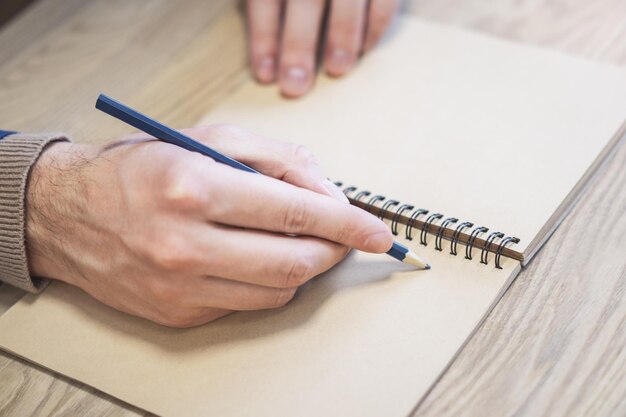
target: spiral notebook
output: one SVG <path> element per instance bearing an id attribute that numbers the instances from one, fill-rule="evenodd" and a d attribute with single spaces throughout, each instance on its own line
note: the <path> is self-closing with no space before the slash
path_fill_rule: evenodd
<path id="1" fill-rule="evenodd" d="M 408 18 L 402 21 L 396 33 L 363 60 L 356 72 L 340 80 L 321 79 L 313 93 L 299 101 L 279 99 L 274 88 L 264 88 L 249 81 L 203 121 L 240 124 L 261 134 L 305 144 L 316 153 L 329 176 L 338 182 L 352 201 L 384 219 L 400 241 L 406 243 L 434 267 L 429 271 L 415 271 L 385 256 L 354 253 L 334 269 L 303 286 L 290 304 L 278 310 L 237 313 L 202 327 L 186 330 L 168 329 L 105 307 L 74 288 L 54 283 L 40 296 L 28 295 L 0 318 L 0 345 L 7 350 L 157 414 L 169 416 L 406 416 L 415 407 L 522 268 L 534 255 L 575 202 L 597 168 L 620 140 L 626 113 L 626 73 L 619 69 Z"/>

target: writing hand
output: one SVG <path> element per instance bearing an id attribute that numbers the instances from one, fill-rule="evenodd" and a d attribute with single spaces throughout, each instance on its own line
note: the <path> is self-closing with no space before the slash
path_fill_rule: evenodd
<path id="1" fill-rule="evenodd" d="M 392 246 L 392 236 L 387 227 L 374 216 L 350 205 L 338 188 L 328 182 L 315 158 L 305 148 L 264 138 L 231 126 L 213 126 L 184 130 L 186 134 L 262 172 L 265 176 L 239 171 L 192 152 L 142 136 L 116 142 L 105 147 L 60 143 L 50 146 L 33 168 L 27 194 L 27 247 L 32 275 L 61 280 L 79 287 L 102 302 L 122 311 L 170 326 L 185 327 L 202 324 L 234 311 L 281 307 L 293 297 L 297 288 L 311 278 L 329 269 L 345 256 L 349 247 L 382 254 Z"/>

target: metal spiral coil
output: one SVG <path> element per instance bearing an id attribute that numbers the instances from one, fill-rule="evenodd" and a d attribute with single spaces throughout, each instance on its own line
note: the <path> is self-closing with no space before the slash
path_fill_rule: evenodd
<path id="1" fill-rule="evenodd" d="M 413 232 L 420 216 L 427 216 L 425 220 L 420 220 L 421 224 L 420 228 L 420 245 L 427 246 L 427 237 L 429 233 L 434 234 L 435 238 L 434 242 L 436 250 L 443 251 L 443 238 L 450 239 L 450 254 L 457 256 L 457 247 L 462 235 L 467 235 L 466 242 L 461 241 L 465 246 L 465 259 L 472 260 L 472 252 L 477 240 L 481 234 L 487 233 L 489 229 L 483 226 L 477 226 L 473 223 L 468 221 L 460 222 L 456 217 L 446 217 L 441 213 L 430 213 L 428 209 L 418 208 L 410 204 L 404 204 L 397 200 L 389 199 L 382 195 L 374 194 L 367 190 L 361 190 L 357 187 L 352 185 L 341 188 L 345 195 L 353 201 L 359 203 L 366 211 L 372 212 L 373 207 L 377 209 L 376 215 L 381 219 L 391 219 L 391 230 L 394 236 L 399 236 L 399 224 L 405 224 L 405 236 L 406 240 L 412 241 L 414 237 Z M 520 243 L 520 239 L 510 236 L 506 236 L 500 232 L 491 232 L 483 242 L 481 249 L 481 264 L 488 264 L 488 256 L 489 252 L 495 252 L 495 267 L 501 270 L 501 258 L 507 245 Z M 342 187 L 344 183 L 334 182 L 338 187 Z M 458 223 L 453 232 L 450 226 Z M 437 227 L 436 232 L 432 231 L 433 225 Z M 370 198 L 365 202 L 361 201 L 366 197 Z M 492 249 L 497 243 L 496 251 Z"/>

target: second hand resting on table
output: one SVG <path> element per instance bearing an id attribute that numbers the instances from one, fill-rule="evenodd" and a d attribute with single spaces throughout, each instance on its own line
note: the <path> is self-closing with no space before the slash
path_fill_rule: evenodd
<path id="1" fill-rule="evenodd" d="M 288 97 L 298 97 L 307 93 L 314 85 L 318 41 L 322 39 L 323 59 L 323 70 L 331 76 L 342 76 L 353 69 L 361 54 L 373 48 L 389 25 L 400 5 L 400 0 L 248 0 L 247 5 L 248 34 L 250 48 L 250 65 L 255 78 L 262 83 L 277 83 L 282 94 Z M 325 26 L 327 33 L 321 33 Z"/>

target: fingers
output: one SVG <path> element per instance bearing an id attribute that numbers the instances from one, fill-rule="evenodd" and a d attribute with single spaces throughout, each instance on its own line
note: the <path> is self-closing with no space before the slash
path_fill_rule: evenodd
<path id="1" fill-rule="evenodd" d="M 249 284 L 236 281 L 210 277 L 195 277 L 188 280 L 188 288 L 181 291 L 181 302 L 192 307 L 204 307 L 209 306 L 215 308 L 226 310 L 243 311 L 278 308 L 288 303 L 296 293 L 297 288 L 275 288 Z"/>
<path id="2" fill-rule="evenodd" d="M 367 6 L 367 0 L 341 0 L 331 2 L 331 7 L 328 28 L 327 42 L 325 52 L 325 69 L 328 74 L 334 76 L 339 76 L 344 74 L 353 68 L 356 63 L 362 47 Z"/>
<path id="3" fill-rule="evenodd" d="M 111 288 L 93 287 L 89 286 L 82 289 L 101 302 L 126 313 L 147 319 L 166 326 L 182 328 L 196 326 L 215 320 L 231 313 L 233 311 L 208 306 L 204 304 L 200 307 L 192 305 L 189 293 L 194 287 L 193 283 L 187 277 L 179 279 L 164 276 L 159 277 L 150 277 L 146 282 L 142 282 L 140 293 L 117 293 Z"/>
<path id="4" fill-rule="evenodd" d="M 370 0 L 370 3 L 367 20 L 367 28 L 364 45 L 364 51 L 369 51 L 375 46 L 390 23 L 398 10 L 400 4 L 400 0 Z"/>
<path id="5" fill-rule="evenodd" d="M 348 252 L 348 248 L 339 244 L 316 238 L 303 236 L 297 237 L 280 234 L 215 225 L 193 225 L 186 229 L 179 226 L 177 232 L 185 237 L 176 242 L 161 239 L 155 244 L 149 243 L 145 245 L 148 259 L 160 270 L 181 272 L 187 275 L 211 276 L 276 288 L 292 288 L 302 285 L 310 279 L 326 271 L 343 259 Z"/>
<path id="6" fill-rule="evenodd" d="M 237 127 L 228 125 L 214 125 L 182 130 L 182 132 L 201 142 L 206 144 L 233 158 L 246 164 L 265 174 L 297 186 L 336 198 L 343 202 L 347 202 L 345 195 L 333 184 L 326 180 L 326 176 L 314 155 L 305 147 L 286 142 L 269 139 Z"/>
<path id="7" fill-rule="evenodd" d="M 278 49 L 281 7 L 281 0 L 247 0 L 248 31 L 250 50 L 250 62 L 253 73 L 257 80 L 262 83 L 270 83 L 275 82 L 278 58 Z"/>
<path id="8" fill-rule="evenodd" d="M 331 76 L 340 76 L 351 70 L 356 63 L 361 52 L 370 50 L 375 46 L 399 8 L 400 0 L 336 0 L 327 2 L 323 0 L 247 0 L 247 6 L 251 67 L 256 79 L 263 83 L 270 83 L 278 79 L 281 92 L 285 96 L 295 98 L 303 95 L 311 89 L 315 76 L 315 62 L 322 23 L 324 9 L 327 3 L 330 8 L 324 58 L 325 71 Z"/>
<path id="9" fill-rule="evenodd" d="M 294 297 L 297 288 L 271 288 L 214 278 L 196 276 L 177 279 L 172 279 L 168 277 L 161 277 L 152 280 L 145 296 L 151 297 L 154 306 L 140 308 L 123 305 L 117 308 L 128 313 L 142 317 L 170 327 L 184 328 L 196 326 L 215 320 L 229 314 L 234 311 L 245 311 L 278 308 L 288 303 Z"/>
<path id="10" fill-rule="evenodd" d="M 271 288 L 214 278 L 196 276 L 177 279 L 170 279 L 166 277 L 154 279 L 148 290 L 155 303 L 154 307 L 135 308 L 123 305 L 114 307 L 122 311 L 145 318 L 170 327 L 185 328 L 201 325 L 217 319 L 229 314 L 234 311 L 245 311 L 278 308 L 288 303 L 295 295 L 297 288 Z"/>
<path id="11" fill-rule="evenodd" d="M 230 228 L 224 228 L 220 246 L 215 252 L 220 254 L 213 257 L 211 264 L 211 275 L 242 282 L 276 288 L 293 288 L 301 286 L 312 278 L 325 272 L 342 260 L 348 254 L 348 248 L 339 244 L 316 238 L 303 236 L 298 237 L 255 231 Z"/>
<path id="12" fill-rule="evenodd" d="M 298 288 L 272 288 L 213 277 L 194 276 L 174 277 L 162 276 L 153 279 L 147 288 L 146 296 L 152 299 L 163 316 L 171 316 L 175 314 L 172 310 L 185 310 L 189 313 L 198 316 L 205 317 L 209 311 L 198 310 L 194 312 L 189 310 L 195 309 L 211 308 L 213 314 L 217 314 L 219 309 L 224 314 L 230 311 L 242 311 L 275 308 L 281 307 L 290 301 Z"/>
<path id="13" fill-rule="evenodd" d="M 381 253 L 389 250 L 392 244 L 392 234 L 382 221 L 361 209 L 349 205 L 332 198 L 267 177 L 239 171 L 217 164 L 208 166 L 199 190 L 192 193 L 202 198 L 199 206 L 204 210 L 207 221 L 242 227 L 284 233 L 317 237 L 339 243 L 343 245 L 369 252 Z M 202 186 L 207 188 L 202 192 Z"/>
<path id="14" fill-rule="evenodd" d="M 324 5 L 324 0 L 291 0 L 286 2 L 286 6 L 283 33 L 281 41 L 281 54 L 279 80 L 279 85 L 282 94 L 288 97 L 297 97 L 301 96 L 310 90 L 313 84 L 315 68 L 315 59 Z"/>

